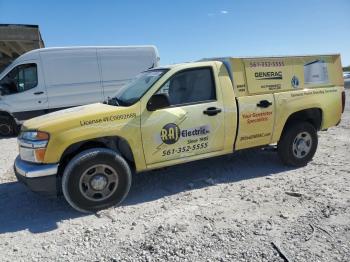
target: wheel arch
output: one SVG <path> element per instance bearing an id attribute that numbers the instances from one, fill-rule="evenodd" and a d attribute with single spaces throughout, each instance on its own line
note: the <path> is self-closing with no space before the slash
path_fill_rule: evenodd
<path id="1" fill-rule="evenodd" d="M 323 113 L 321 108 L 308 108 L 310 109 L 305 109 L 291 113 L 286 120 L 279 138 L 282 136 L 288 126 L 292 124 L 292 123 L 304 121 L 308 122 L 314 126 L 317 131 L 321 130 L 323 118 Z"/>
<path id="2" fill-rule="evenodd" d="M 84 141 L 81 141 L 73 144 L 66 148 L 62 155 L 60 159 L 60 164 L 58 172 L 58 176 L 62 176 L 65 168 L 71 159 L 76 155 L 85 150 L 99 147 L 102 148 L 107 148 L 117 152 L 126 160 L 131 168 L 135 167 L 134 155 L 128 141 L 118 136 L 112 136 L 107 137 L 102 137 Z"/>

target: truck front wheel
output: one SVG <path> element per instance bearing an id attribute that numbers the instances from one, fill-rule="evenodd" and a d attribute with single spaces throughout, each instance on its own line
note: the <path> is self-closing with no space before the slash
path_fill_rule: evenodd
<path id="1" fill-rule="evenodd" d="M 62 180 L 62 190 L 65 198 L 70 205 L 75 209 L 81 212 L 95 212 L 121 203 L 128 194 L 131 184 L 132 177 L 130 168 L 125 160 L 117 153 L 112 150 L 104 148 L 96 148 L 83 151 L 74 157 L 69 163 L 65 169 Z"/>
<path id="2" fill-rule="evenodd" d="M 299 167 L 304 166 L 310 161 L 311 161 L 316 151 L 318 143 L 317 131 L 313 125 L 307 122 L 300 122 L 302 123 L 293 122 L 288 125 L 281 138 L 278 144 L 278 153 L 280 158 L 284 164 L 291 166 Z"/>

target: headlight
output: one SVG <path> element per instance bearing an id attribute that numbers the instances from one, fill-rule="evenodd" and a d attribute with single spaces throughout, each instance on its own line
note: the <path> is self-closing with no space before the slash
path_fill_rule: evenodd
<path id="1" fill-rule="evenodd" d="M 20 138 L 24 140 L 37 141 L 48 141 L 49 137 L 49 134 L 45 132 L 39 131 L 26 131 L 21 133 Z"/>
<path id="2" fill-rule="evenodd" d="M 18 138 L 19 149 L 19 153 L 22 160 L 30 162 L 42 163 L 44 160 L 46 149 L 49 139 L 49 134 L 45 132 L 39 131 L 25 131 L 27 132 L 22 132 Z"/>

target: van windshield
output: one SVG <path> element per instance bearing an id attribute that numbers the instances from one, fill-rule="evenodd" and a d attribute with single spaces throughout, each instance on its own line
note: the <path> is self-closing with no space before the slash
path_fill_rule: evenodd
<path id="1" fill-rule="evenodd" d="M 127 84 L 120 89 L 114 96 L 108 100 L 108 104 L 114 105 L 129 106 L 135 103 L 151 88 L 153 84 L 165 74 L 169 69 L 154 69 L 143 72 L 138 75 L 132 80 Z"/>

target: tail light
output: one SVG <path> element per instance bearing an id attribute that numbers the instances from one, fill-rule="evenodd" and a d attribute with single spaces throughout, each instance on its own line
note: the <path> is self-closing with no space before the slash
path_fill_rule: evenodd
<path id="1" fill-rule="evenodd" d="M 344 112 L 345 108 L 345 91 L 343 91 L 342 94 L 342 114 Z"/>

